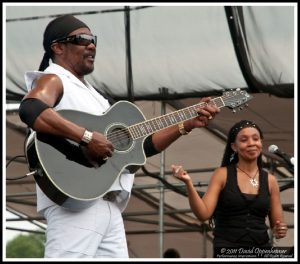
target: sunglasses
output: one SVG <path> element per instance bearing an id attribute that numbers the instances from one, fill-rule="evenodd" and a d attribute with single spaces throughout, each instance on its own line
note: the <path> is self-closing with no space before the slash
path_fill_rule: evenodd
<path id="1" fill-rule="evenodd" d="M 71 43 L 77 45 L 83 46 L 87 46 L 91 44 L 92 42 L 96 47 L 97 43 L 97 36 L 84 34 L 79 34 L 81 35 L 73 35 L 57 39 L 51 42 L 53 43 L 51 44 L 59 42 L 60 43 Z"/>

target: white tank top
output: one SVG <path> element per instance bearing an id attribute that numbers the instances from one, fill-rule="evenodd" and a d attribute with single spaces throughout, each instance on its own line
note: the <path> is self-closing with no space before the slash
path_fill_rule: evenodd
<path id="1" fill-rule="evenodd" d="M 25 72 L 25 80 L 28 91 L 32 89 L 35 80 L 43 75 L 48 73 L 55 74 L 60 78 L 63 84 L 63 95 L 58 105 L 54 106 L 54 110 L 70 109 L 89 113 L 95 115 L 102 115 L 110 106 L 108 101 L 101 95 L 86 81 L 86 85 L 84 84 L 70 72 L 53 62 L 44 72 L 35 71 Z M 108 191 L 118 190 L 122 191 L 116 202 L 122 212 L 125 208 L 129 199 L 134 179 L 134 175 L 125 170 L 116 180 Z M 42 191 L 36 184 L 37 190 L 37 211 L 40 212 L 46 208 L 54 204 Z"/>

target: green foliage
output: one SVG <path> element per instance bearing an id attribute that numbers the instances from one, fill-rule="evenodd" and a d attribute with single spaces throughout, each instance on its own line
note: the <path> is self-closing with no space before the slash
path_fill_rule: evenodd
<path id="1" fill-rule="evenodd" d="M 6 248 L 6 257 L 9 258 L 43 258 L 44 256 L 44 251 L 45 235 L 35 234 L 32 234 L 28 235 L 20 235 L 15 238 L 7 243 Z"/>

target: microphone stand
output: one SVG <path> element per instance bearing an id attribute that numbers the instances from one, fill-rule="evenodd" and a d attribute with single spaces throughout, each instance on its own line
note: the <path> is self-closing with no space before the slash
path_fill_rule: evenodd
<path id="1" fill-rule="evenodd" d="M 294 166 L 289 159 L 282 158 L 285 162 L 287 164 L 286 168 L 290 173 L 294 175 Z"/>

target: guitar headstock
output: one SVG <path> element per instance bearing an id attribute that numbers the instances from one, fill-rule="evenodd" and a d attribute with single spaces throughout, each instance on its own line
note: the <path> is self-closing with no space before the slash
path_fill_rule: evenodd
<path id="1" fill-rule="evenodd" d="M 223 93 L 222 98 L 225 106 L 231 109 L 232 109 L 233 112 L 236 112 L 236 109 L 238 106 L 240 111 L 243 107 L 243 105 L 248 106 L 246 103 L 253 98 L 253 96 L 248 94 L 247 92 L 239 88 L 231 91 L 227 91 Z"/>

